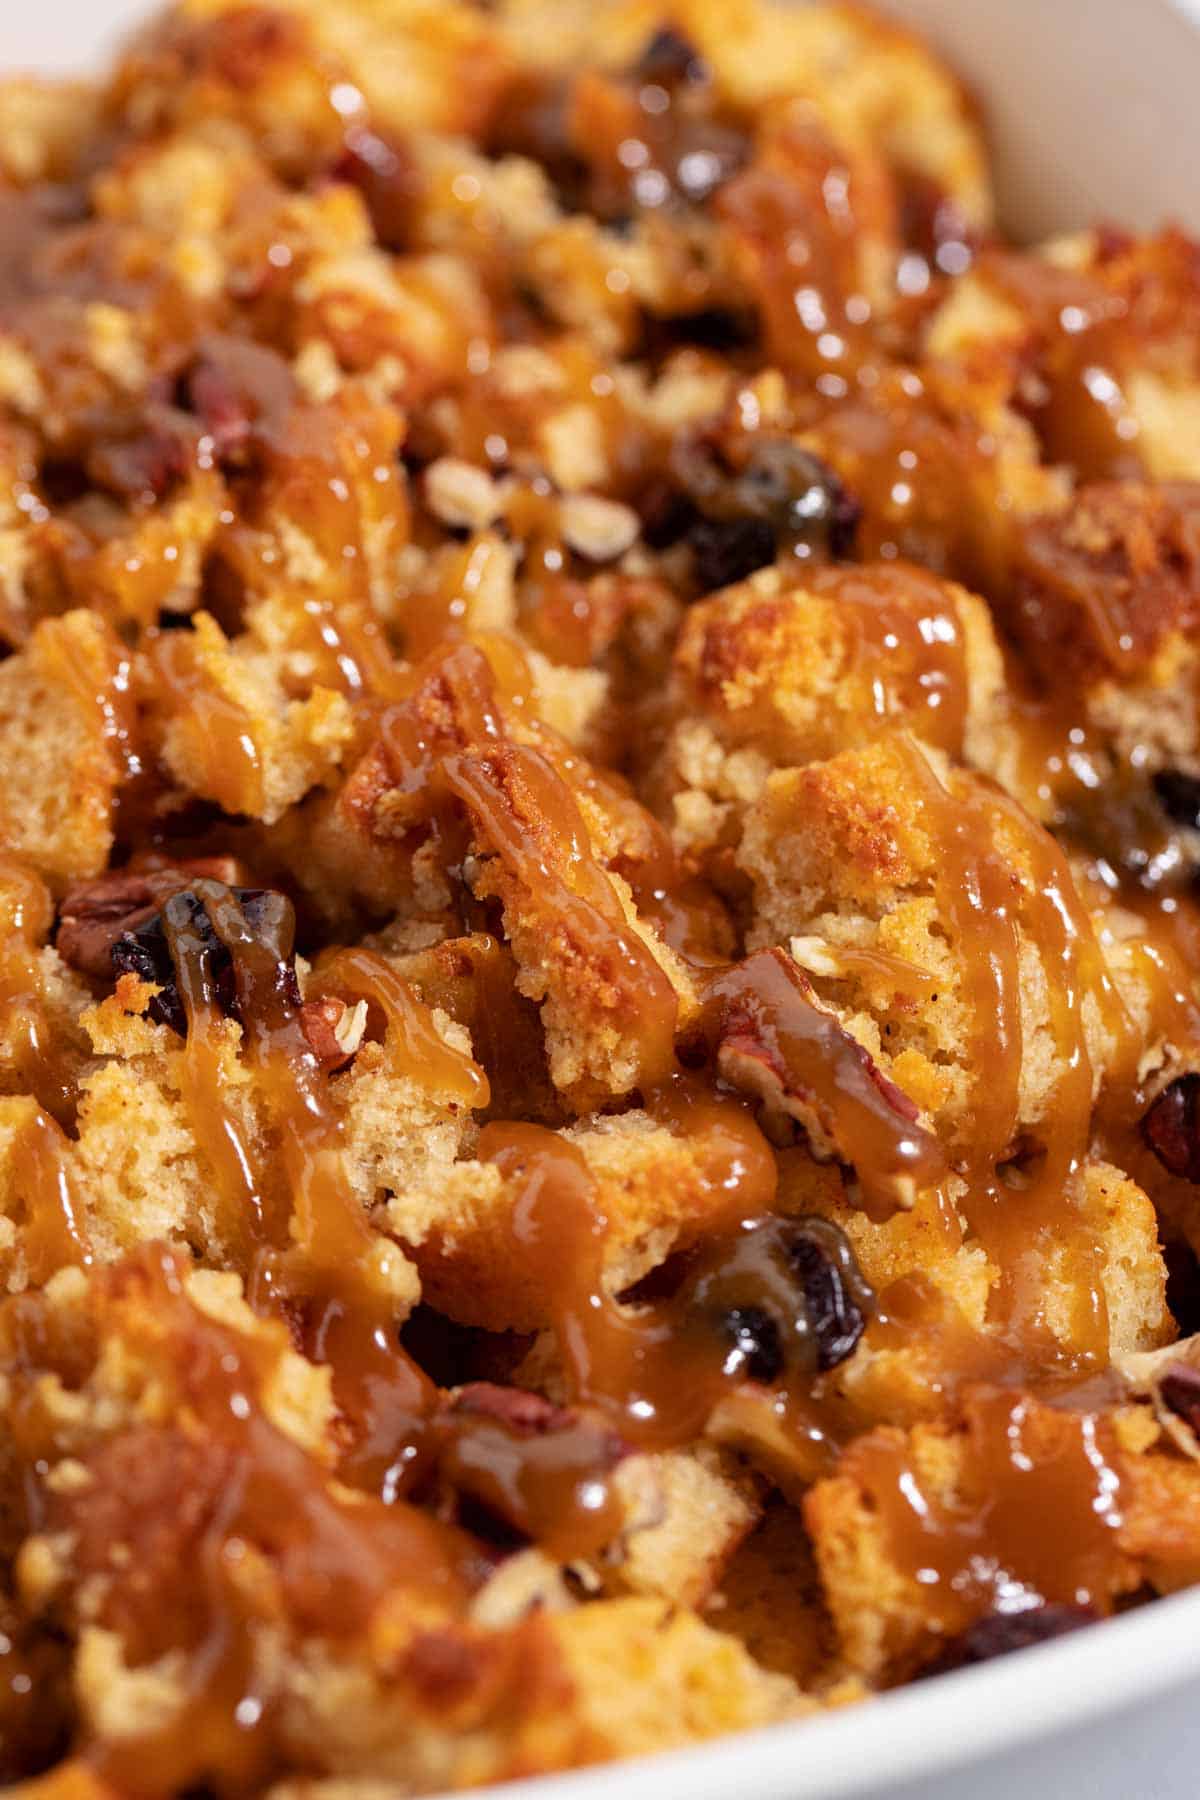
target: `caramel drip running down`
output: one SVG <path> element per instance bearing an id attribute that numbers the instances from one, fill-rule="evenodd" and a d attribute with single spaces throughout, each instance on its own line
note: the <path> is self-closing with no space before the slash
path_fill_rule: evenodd
<path id="1" fill-rule="evenodd" d="M 0 937 L 0 1012 L 8 1037 L 8 1054 L 19 1074 L 22 1086 L 62 1127 L 72 1124 L 76 1101 L 74 1083 L 60 1048 L 56 1048 L 56 1033 L 46 1010 L 37 944 L 45 937 L 54 911 L 49 892 L 37 876 L 17 863 L 1 860 L 0 865 L 0 891 L 4 896 Z"/>
<path id="2" fill-rule="evenodd" d="M 60 1127 L 40 1109 L 35 1109 L 12 1151 L 27 1212 L 24 1245 L 29 1281 L 42 1286 L 59 1268 L 90 1265 L 92 1258 L 84 1211 L 76 1196 L 66 1159 L 67 1144 Z"/>
<path id="3" fill-rule="evenodd" d="M 278 1361 L 281 1345 L 246 1339 L 199 1312 L 187 1302 L 183 1259 L 153 1248 L 141 1254 L 135 1269 L 160 1332 L 174 1344 L 179 1411 L 198 1420 L 207 1465 L 201 1527 L 189 1576 L 195 1595 L 181 1618 L 171 1616 L 170 1597 L 126 1626 L 150 1634 L 150 1642 L 131 1646 L 148 1658 L 162 1651 L 155 1638 L 163 1632 L 182 1660 L 183 1709 L 166 1726 L 102 1744 L 90 1755 L 92 1765 L 121 1792 L 163 1794 L 188 1788 L 218 1768 L 239 1789 L 269 1780 L 276 1751 L 273 1700 L 260 1678 L 262 1636 L 274 1618 L 273 1584 L 253 1580 L 254 1559 L 267 1556 L 288 1616 L 328 1639 L 361 1635 L 384 1598 L 401 1590 L 422 1602 L 464 1599 L 473 1576 L 470 1544 L 416 1509 L 358 1496 L 336 1497 L 304 1451 L 275 1429 L 262 1409 L 262 1388 Z M 191 1622 L 190 1638 L 181 1645 L 174 1639 L 182 1619 Z M 188 1439 L 180 1433 L 176 1449 L 188 1469 Z"/>
<path id="4" fill-rule="evenodd" d="M 910 718 L 922 739 L 951 754 L 961 754 L 968 711 L 968 683 L 962 625 L 947 589 L 913 564 L 898 564 L 873 568 L 869 581 L 857 576 L 853 568 L 817 569 L 806 580 L 813 594 L 829 594 L 854 631 L 856 667 L 870 673 L 873 710 L 877 726 L 886 727 L 900 710 Z M 913 598 L 924 602 L 914 614 Z"/>
<path id="5" fill-rule="evenodd" d="M 1093 1098 L 1093 1073 L 1084 1018 L 1085 995 L 1095 1005 L 1099 1023 L 1117 1047 L 1116 1063 L 1136 1052 L 1132 1030 L 1058 845 L 998 789 L 964 798 L 944 788 L 914 743 L 908 744 L 913 779 L 939 847 L 938 901 L 953 922 L 972 1033 L 972 1141 L 963 1165 L 966 1190 L 958 1205 L 1002 1273 L 991 1303 L 993 1315 L 1024 1355 L 1058 1357 L 1058 1348 L 1039 1310 L 1047 1257 L 1061 1252 L 1080 1275 L 1073 1339 L 1078 1356 L 1096 1361 L 1107 1353 L 1107 1320 L 1097 1246 L 1077 1207 L 1076 1184 L 1088 1148 Z M 996 1165 L 1022 1148 L 1015 1140 L 1023 1059 L 1028 1055 L 1021 1004 L 1021 931 L 1044 962 L 1050 1045 L 1062 1074 L 1045 1107 L 1043 1138 L 1009 1180 Z M 1031 867 L 1018 883 L 998 844 L 1003 837 L 1014 842 Z"/>
<path id="6" fill-rule="evenodd" d="M 602 971 L 639 1042 L 639 1081 L 649 1086 L 671 1070 L 678 1003 L 669 979 L 627 920 L 612 884 L 595 859 L 581 813 L 569 786 L 541 751 L 513 740 L 497 710 L 493 679 L 481 651 L 465 644 L 430 659 L 416 675 L 413 692 L 440 695 L 453 720 L 444 727 L 426 721 L 412 701 L 393 709 L 384 717 L 383 739 L 399 791 L 418 800 L 422 815 L 457 800 L 466 811 L 481 848 L 497 856 L 507 874 L 523 889 L 528 905 L 544 911 L 580 955 Z"/>
<path id="7" fill-rule="evenodd" d="M 204 905 L 214 931 L 232 957 L 248 1059 L 255 1072 L 258 1090 L 278 1138 L 278 1153 L 291 1205 L 288 1250 L 270 1253 L 281 1242 L 278 1228 L 263 1240 L 267 1253 L 257 1264 L 255 1285 L 260 1301 L 272 1290 L 304 1305 L 314 1358 L 333 1366 L 336 1398 L 354 1426 L 354 1448 L 343 1461 L 342 1475 L 356 1484 L 393 1496 L 423 1432 L 420 1422 L 433 1406 L 431 1385 L 398 1345 L 391 1280 L 402 1253 L 375 1235 L 348 1181 L 343 1159 L 341 1119 L 329 1096 L 327 1082 L 301 1028 L 298 1005 L 283 974 L 291 957 L 290 910 L 274 943 L 251 931 L 231 891 L 203 880 L 192 889 Z"/>
<path id="8" fill-rule="evenodd" d="M 191 634 L 167 633 L 155 645 L 155 671 L 177 715 L 186 722 L 204 764 L 207 787 L 226 812 L 254 814 L 263 804 L 265 775 L 261 751 L 255 739 L 248 712 L 231 697 L 223 693 L 200 667 Z"/>

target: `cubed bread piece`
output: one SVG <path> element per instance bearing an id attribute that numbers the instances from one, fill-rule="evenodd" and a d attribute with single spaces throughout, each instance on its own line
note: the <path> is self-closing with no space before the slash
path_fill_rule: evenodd
<path id="1" fill-rule="evenodd" d="M 993 1155 L 1062 1104 L 1069 1076 L 1080 1128 L 1105 1069 L 1128 1057 L 1133 1031 L 1062 853 L 1050 835 L 1013 801 L 966 771 L 948 769 L 907 734 L 899 733 L 818 764 L 772 775 L 748 817 L 738 860 L 755 881 L 757 912 L 751 941 L 788 944 L 886 1073 L 951 1135 L 978 1134 L 984 1118 Z M 1068 1008 L 1061 993 L 1061 962 L 1074 969 L 1079 1000 Z"/>
<path id="2" fill-rule="evenodd" d="M 799 1511 L 776 1497 L 768 1506 L 760 1523 L 733 1553 L 707 1609 L 707 1616 L 724 1632 L 739 1638 L 761 1667 L 789 1676 L 808 1692 L 829 1672 L 834 1648 L 832 1627 L 825 1605 L 812 1547 Z"/>
<path id="3" fill-rule="evenodd" d="M 676 1132 L 637 1109 L 611 1118 L 600 1117 L 539 1137 L 542 1148 L 554 1152 L 560 1140 L 567 1156 L 581 1156 L 594 1190 L 589 1204 L 609 1221 L 603 1244 L 604 1282 L 609 1293 L 620 1294 L 675 1251 L 697 1242 L 708 1227 L 728 1213 L 728 1194 L 716 1173 L 728 1152 L 720 1121 Z M 537 1260 L 529 1255 L 514 1231 L 514 1214 L 528 1179 L 524 1166 L 503 1175 L 496 1163 L 466 1160 L 440 1172 L 435 1183 L 414 1182 L 387 1203 L 388 1226 L 418 1263 L 427 1300 L 461 1323 L 496 1330 L 533 1331 L 553 1323 L 554 1301 Z"/>
<path id="4" fill-rule="evenodd" d="M 761 1512 L 761 1482 L 738 1459 L 714 1444 L 700 1444 L 693 1449 L 632 1456 L 619 1464 L 614 1474 L 614 1487 L 632 1523 L 626 1527 L 620 1546 L 609 1552 L 603 1573 L 608 1589 L 660 1596 L 686 1607 L 702 1608 L 746 1535 L 754 1529 Z"/>
<path id="5" fill-rule="evenodd" d="M 1018 395 L 1042 441 L 1046 461 L 1070 464 L 1084 481 L 1144 474 L 1159 482 L 1200 477 L 1200 283 L 1197 278 L 1195 241 L 1176 226 L 1151 236 L 1139 237 L 1106 227 L 1051 241 L 1028 253 L 990 247 L 948 293 L 928 324 L 927 347 L 931 356 Z"/>
<path id="6" fill-rule="evenodd" d="M 693 1613 L 655 1597 L 629 1597 L 581 1607 L 552 1621 L 552 1630 L 575 1688 L 575 1706 L 605 1755 L 635 1755 L 799 1715 L 811 1709 L 787 1676 L 767 1671 L 754 1662 L 738 1640 L 706 1625 Z"/>
<path id="7" fill-rule="evenodd" d="M 1003 671 L 987 607 L 964 589 L 907 565 L 875 564 L 786 572 L 774 567 L 689 609 L 677 646 L 668 706 L 672 723 L 656 780 L 669 804 L 675 833 L 691 851 L 704 848 L 712 832 L 736 842 L 737 827 L 770 770 L 822 760 L 900 724 L 947 753 L 988 768 L 996 760 L 995 737 L 1002 708 Z"/>
<path id="8" fill-rule="evenodd" d="M 184 791 L 270 824 L 336 770 L 354 732 L 349 709 L 343 695 L 317 686 L 306 700 L 290 700 L 252 646 L 228 640 L 211 614 L 196 613 L 190 633 L 175 633 L 161 644 L 155 667 L 155 705 L 163 759 Z"/>
<path id="9" fill-rule="evenodd" d="M 0 844 L 57 883 L 98 873 L 105 865 L 112 844 L 114 795 L 127 773 L 123 752 L 128 746 L 128 663 L 115 639 L 99 616 L 78 610 L 39 624 L 26 648 L 0 665 L 0 768 L 4 771 L 0 802 Z"/>

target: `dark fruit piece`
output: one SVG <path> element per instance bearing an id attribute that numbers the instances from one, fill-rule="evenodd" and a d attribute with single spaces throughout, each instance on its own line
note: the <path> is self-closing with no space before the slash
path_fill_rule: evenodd
<path id="1" fill-rule="evenodd" d="M 786 1252 L 802 1289 L 810 1334 L 816 1346 L 816 1366 L 821 1372 L 836 1366 L 852 1354 L 865 1328 L 864 1295 L 873 1298 L 859 1270 L 849 1241 L 840 1229 L 827 1220 L 812 1218 L 795 1223 L 790 1233 Z"/>
<path id="2" fill-rule="evenodd" d="M 236 974 L 231 955 L 212 928 L 201 896 L 189 889 L 170 897 L 164 908 L 124 932 L 112 946 L 111 963 L 115 979 L 129 972 L 161 989 L 148 1004 L 148 1015 L 186 1037 L 187 1016 L 170 949 L 164 915 L 169 915 L 174 930 L 200 941 L 206 991 L 226 1017 L 239 1018 Z M 251 933 L 268 944 L 279 941 L 290 905 L 284 896 L 270 890 L 232 888 L 230 892 L 237 899 Z M 279 961 L 279 978 L 290 1002 L 299 1006 L 300 996 L 291 954 Z"/>
<path id="3" fill-rule="evenodd" d="M 647 43 L 631 72 L 635 80 L 669 89 L 682 82 L 705 80 L 708 74 L 707 66 L 691 43 L 673 28 L 666 27 L 658 30 Z"/>
<path id="4" fill-rule="evenodd" d="M 861 508 L 826 463 L 787 439 L 768 439 L 755 448 L 743 469 L 731 485 L 734 503 L 744 514 L 766 519 L 779 534 L 826 543 L 832 556 L 845 556 L 852 546 Z"/>
<path id="5" fill-rule="evenodd" d="M 690 530 L 689 539 L 693 551 L 695 579 L 701 591 L 707 593 L 723 588 L 744 579 L 756 570 L 773 563 L 776 552 L 775 533 L 764 520 L 749 518 L 721 522 L 701 517 Z"/>
<path id="6" fill-rule="evenodd" d="M 785 437 L 758 441 L 741 467 L 732 470 L 712 444 L 695 438 L 679 440 L 671 456 L 671 472 L 699 516 L 689 535 L 694 550 L 696 580 L 704 593 L 732 583 L 773 561 L 779 550 L 790 547 L 797 555 L 819 554 L 841 559 L 852 553 L 861 507 L 826 463 Z"/>
<path id="7" fill-rule="evenodd" d="M 729 1340 L 731 1348 L 724 1365 L 725 1372 L 767 1384 L 777 1381 L 783 1369 L 783 1358 L 777 1325 L 763 1309 L 751 1306 L 732 1308 L 721 1320 L 722 1329 Z"/>
<path id="8" fill-rule="evenodd" d="M 851 1355 L 862 1334 L 875 1297 L 857 1266 L 849 1241 L 837 1226 L 820 1218 L 783 1219 L 772 1217 L 758 1221 L 712 1247 L 693 1272 L 683 1300 L 688 1311 L 716 1321 L 720 1334 L 733 1346 L 723 1366 L 729 1375 L 766 1382 L 778 1381 L 788 1368 L 805 1375 L 827 1372 Z"/>
<path id="9" fill-rule="evenodd" d="M 1163 1257 L 1167 1274 L 1166 1291 L 1168 1308 L 1178 1328 L 1180 1337 L 1188 1337 L 1200 1331 L 1200 1261 L 1191 1245 L 1181 1238 L 1168 1237 L 1163 1246 Z"/>
<path id="10" fill-rule="evenodd" d="M 1099 1615 L 1089 1606 L 1039 1603 L 1031 1608 L 1014 1613 L 994 1613 L 977 1620 L 962 1633 L 947 1642 L 938 1656 L 920 1672 L 923 1677 L 947 1672 L 987 1661 L 1067 1634 L 1097 1621 Z"/>
<path id="11" fill-rule="evenodd" d="M 1200 778 L 1177 770 L 1164 769 L 1157 772 L 1153 779 L 1155 792 L 1165 812 L 1174 823 L 1200 831 Z"/>
<path id="12" fill-rule="evenodd" d="M 1200 1074 L 1192 1072 L 1181 1076 L 1169 1084 L 1143 1117 L 1141 1128 L 1145 1141 L 1163 1166 L 1172 1175 L 1193 1182 L 1200 1182 Z"/>
<path id="13" fill-rule="evenodd" d="M 1195 1432 L 1200 1433 L 1200 1371 L 1181 1361 L 1170 1363 L 1159 1381 L 1159 1393 L 1163 1404 L 1180 1418 Z"/>
<path id="14" fill-rule="evenodd" d="M 396 251 L 404 249 L 410 237 L 414 203 L 420 191 L 420 178 L 411 159 L 399 146 L 362 125 L 355 125 L 346 131 L 343 152 L 333 170 L 334 177 L 358 188 L 364 199 L 377 241 L 386 249 Z"/>

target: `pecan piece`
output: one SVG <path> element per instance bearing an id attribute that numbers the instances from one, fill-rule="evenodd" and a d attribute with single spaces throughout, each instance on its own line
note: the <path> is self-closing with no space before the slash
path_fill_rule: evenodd
<path id="1" fill-rule="evenodd" d="M 440 1440 L 438 1473 L 455 1512 L 465 1504 L 472 1522 L 482 1535 L 537 1542 L 562 1559 L 591 1554 L 616 1537 L 622 1524 L 621 1510 L 608 1480 L 613 1469 L 630 1451 L 624 1440 L 601 1419 L 582 1409 L 557 1406 L 535 1392 L 486 1382 L 469 1383 L 447 1400 L 436 1426 Z"/>
<path id="2" fill-rule="evenodd" d="M 193 859 L 155 869 L 117 871 L 74 886 L 60 904 L 55 946 L 63 960 L 80 973 L 105 982 L 113 977 L 112 948 L 123 934 L 135 931 L 153 916 L 165 898 L 187 885 L 190 878 L 206 877 L 232 884 L 240 875 L 239 864 L 230 856 Z"/>
<path id="3" fill-rule="evenodd" d="M 795 1121 L 806 1131 L 814 1157 L 853 1168 L 865 1203 L 882 1214 L 912 1205 L 918 1192 L 936 1182 L 945 1171 L 945 1160 L 936 1139 L 920 1124 L 914 1102 L 883 1075 L 866 1050 L 817 999 L 810 983 L 793 959 L 778 949 L 756 952 L 709 981 L 701 1011 L 679 1047 L 682 1058 L 712 1056 L 720 1075 L 732 1086 L 761 1100 L 769 1119 Z"/>
<path id="4" fill-rule="evenodd" d="M 540 1435 L 573 1423 L 575 1416 L 570 1409 L 556 1405 L 535 1391 L 484 1381 L 464 1384 L 448 1401 L 449 1413 L 487 1417 L 498 1420 L 527 1435 Z"/>
<path id="5" fill-rule="evenodd" d="M 352 1062 L 362 1041 L 367 1019 L 367 1004 L 360 1000 L 352 1006 L 335 996 L 331 995 L 305 1001 L 300 1010 L 300 1024 L 310 1048 L 329 1073 L 336 1072 Z"/>

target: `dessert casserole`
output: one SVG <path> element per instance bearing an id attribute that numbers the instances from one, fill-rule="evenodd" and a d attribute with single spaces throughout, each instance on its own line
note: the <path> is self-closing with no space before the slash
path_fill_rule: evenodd
<path id="1" fill-rule="evenodd" d="M 1177 227 L 1136 238 L 1109 220 L 1028 249 L 997 226 L 981 107 L 925 44 L 859 6 L 736 0 L 178 0 L 93 84 L 5 81 L 0 98 L 0 1778 L 32 1800 L 360 1800 L 470 1788 L 811 1716 L 1082 1628 L 1200 1579 L 1200 686 L 1200 249 Z"/>

